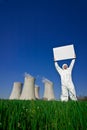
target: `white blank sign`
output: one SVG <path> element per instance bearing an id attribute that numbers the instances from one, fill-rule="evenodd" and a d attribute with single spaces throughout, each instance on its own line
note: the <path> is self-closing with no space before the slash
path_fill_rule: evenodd
<path id="1" fill-rule="evenodd" d="M 65 46 L 53 48 L 54 60 L 55 61 L 62 60 L 71 59 L 75 58 L 75 54 L 74 45 L 69 45 Z"/>

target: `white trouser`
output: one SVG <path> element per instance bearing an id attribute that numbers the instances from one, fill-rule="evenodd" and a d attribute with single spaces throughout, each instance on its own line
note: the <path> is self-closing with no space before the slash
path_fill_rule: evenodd
<path id="1" fill-rule="evenodd" d="M 69 92 L 70 99 L 76 101 L 77 100 L 76 95 L 76 94 L 73 83 L 68 84 L 66 87 L 66 85 L 62 85 L 62 92 L 61 97 L 61 101 L 68 101 L 68 94 Z"/>

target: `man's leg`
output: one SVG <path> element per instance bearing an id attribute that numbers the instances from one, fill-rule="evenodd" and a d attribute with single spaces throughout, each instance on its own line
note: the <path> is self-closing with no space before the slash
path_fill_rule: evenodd
<path id="1" fill-rule="evenodd" d="M 69 92 L 70 99 L 76 101 L 77 99 L 75 89 L 73 83 L 71 83 L 68 88 Z"/>
<path id="2" fill-rule="evenodd" d="M 68 91 L 65 85 L 64 87 L 62 84 L 61 90 L 62 88 L 61 100 L 62 101 L 68 101 Z"/>

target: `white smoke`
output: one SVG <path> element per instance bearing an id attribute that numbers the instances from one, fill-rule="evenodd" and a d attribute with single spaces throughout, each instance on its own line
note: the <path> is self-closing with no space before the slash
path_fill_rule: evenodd
<path id="1" fill-rule="evenodd" d="M 53 84 L 51 81 L 44 77 L 42 77 L 42 81 L 43 83 L 47 82 Z"/>

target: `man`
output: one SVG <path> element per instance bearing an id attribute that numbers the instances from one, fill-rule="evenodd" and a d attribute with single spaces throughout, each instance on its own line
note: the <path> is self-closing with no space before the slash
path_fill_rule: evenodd
<path id="1" fill-rule="evenodd" d="M 55 64 L 56 69 L 60 75 L 61 77 L 61 86 L 62 92 L 61 97 L 61 101 L 68 101 L 68 94 L 69 92 L 70 99 L 76 101 L 77 100 L 76 95 L 76 94 L 73 82 L 72 81 L 72 76 L 71 78 L 72 71 L 75 61 L 75 60 L 74 58 L 71 62 L 70 67 L 69 65 L 69 68 L 67 64 L 63 64 L 62 68 L 60 68 L 60 67 L 57 63 L 56 61 Z"/>

